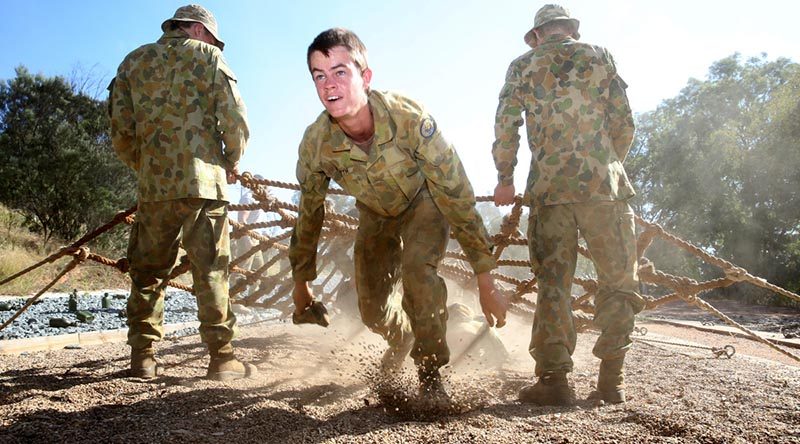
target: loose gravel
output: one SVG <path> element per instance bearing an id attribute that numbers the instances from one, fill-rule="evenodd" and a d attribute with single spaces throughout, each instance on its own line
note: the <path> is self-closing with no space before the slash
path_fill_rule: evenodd
<path id="1" fill-rule="evenodd" d="M 376 378 L 376 365 L 385 346 L 371 333 L 344 317 L 334 317 L 329 329 L 278 322 L 243 328 L 235 344 L 238 357 L 257 366 L 260 372 L 252 379 L 223 383 L 203 380 L 209 356 L 196 335 L 164 341 L 157 347 L 164 374 L 149 382 L 124 376 L 130 350 L 123 344 L 107 344 L 77 349 L 0 356 L 0 443 L 70 442 L 353 443 L 602 443 L 793 443 L 800 442 L 800 366 L 778 363 L 774 354 L 753 358 L 742 345 L 732 359 L 716 359 L 704 350 L 636 343 L 627 360 L 628 403 L 603 407 L 586 400 L 595 382 L 598 362 L 590 353 L 596 333 L 580 333 L 571 380 L 580 401 L 573 407 L 541 407 L 517 402 L 516 393 L 532 379 L 533 363 L 526 350 L 531 321 L 514 318 L 499 333 L 511 355 L 500 367 L 479 358 L 466 358 L 466 364 L 444 372 L 453 400 L 452 409 L 428 405 L 416 396 L 415 376 L 409 362 L 393 389 Z M 669 339 L 675 331 L 692 332 L 682 339 L 712 345 L 722 336 L 662 325 L 650 329 Z"/>

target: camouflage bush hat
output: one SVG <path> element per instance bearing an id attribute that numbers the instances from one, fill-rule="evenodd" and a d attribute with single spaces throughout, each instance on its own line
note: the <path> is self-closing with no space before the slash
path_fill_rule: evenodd
<path id="1" fill-rule="evenodd" d="M 198 22 L 204 25 L 207 30 L 214 36 L 218 43 L 218 47 L 223 51 L 225 43 L 220 38 L 217 23 L 210 11 L 199 5 L 194 4 L 190 4 L 177 9 L 174 16 L 164 21 L 161 26 L 162 31 L 166 32 L 169 28 L 170 22 L 174 21 L 193 22 Z"/>
<path id="2" fill-rule="evenodd" d="M 579 27 L 579 20 L 570 17 L 569 11 L 565 8 L 556 4 L 546 4 L 538 10 L 535 16 L 533 28 L 525 34 L 524 39 L 525 43 L 532 47 L 535 38 L 534 33 L 535 29 L 547 23 L 560 20 L 572 21 L 577 31 Z"/>

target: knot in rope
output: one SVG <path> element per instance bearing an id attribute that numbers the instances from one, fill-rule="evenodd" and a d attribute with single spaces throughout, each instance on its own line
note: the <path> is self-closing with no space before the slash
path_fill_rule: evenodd
<path id="1" fill-rule="evenodd" d="M 639 273 L 644 273 L 651 274 L 655 273 L 655 267 L 653 263 L 648 258 L 644 257 L 639 257 Z"/>
<path id="2" fill-rule="evenodd" d="M 71 253 L 79 263 L 83 263 L 84 262 L 89 258 L 90 252 L 88 247 L 80 247 L 75 251 Z"/>
<path id="3" fill-rule="evenodd" d="M 690 278 L 682 277 L 674 277 L 673 281 L 675 290 L 678 294 L 683 295 L 690 301 L 694 301 L 696 298 L 698 283 L 696 280 Z"/>
<path id="4" fill-rule="evenodd" d="M 115 262 L 113 266 L 121 272 L 123 273 L 127 273 L 130 269 L 130 265 L 129 260 L 125 257 L 119 259 Z"/>
<path id="5" fill-rule="evenodd" d="M 740 267 L 734 266 L 724 268 L 725 277 L 732 281 L 739 282 L 744 281 L 748 279 L 747 274 L 748 274 L 746 270 Z"/>

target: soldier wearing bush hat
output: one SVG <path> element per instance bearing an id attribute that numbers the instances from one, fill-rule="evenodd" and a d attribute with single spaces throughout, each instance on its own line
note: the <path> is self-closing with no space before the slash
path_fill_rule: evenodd
<path id="1" fill-rule="evenodd" d="M 594 325 L 601 331 L 592 353 L 601 360 L 595 398 L 608 403 L 624 402 L 623 367 L 625 355 L 630 348 L 635 314 L 644 308 L 644 300 L 638 293 L 634 216 L 628 201 L 635 193 L 622 165 L 633 140 L 634 128 L 632 114 L 625 91 L 627 86 L 618 73 L 612 56 L 606 48 L 577 41 L 579 22 L 562 6 L 547 3 L 536 12 L 533 28 L 525 34 L 525 41 L 532 49 L 510 63 L 500 95 L 495 122 L 495 140 L 492 151 L 498 175 L 494 196 L 495 204 L 502 205 L 513 203 L 515 192 L 513 175 L 519 146 L 519 126 L 526 123 L 529 148 L 533 155 L 524 195 L 530 206 L 528 233 L 530 260 L 539 285 L 529 350 L 535 362 L 536 383 L 524 387 L 519 394 L 520 401 L 546 405 L 564 405 L 574 402 L 574 393 L 568 384 L 567 375 L 573 368 L 572 356 L 577 338 L 570 291 L 576 267 L 579 233 L 585 241 L 598 276 L 598 289 L 595 299 Z"/>
<path id="2" fill-rule="evenodd" d="M 576 40 L 580 38 L 578 30 L 580 24 L 579 20 L 571 17 L 569 11 L 565 8 L 556 4 L 547 4 L 539 9 L 535 15 L 533 28 L 526 33 L 524 37 L 525 43 L 532 47 L 535 47 L 536 35 L 535 30 L 548 23 L 559 21 L 567 21 L 570 25 L 574 27 L 574 33 L 573 35 Z"/>
<path id="3" fill-rule="evenodd" d="M 217 22 L 212 13 L 200 5 L 192 4 L 178 8 L 173 16 L 162 23 L 161 28 L 165 33 L 178 26 L 178 22 L 194 22 L 202 24 L 215 40 L 213 44 L 223 50 L 225 43 L 220 39 Z"/>
<path id="4" fill-rule="evenodd" d="M 237 320 L 231 309 L 228 289 L 230 246 L 227 206 L 229 200 L 227 183 L 233 183 L 249 134 L 244 103 L 239 93 L 236 77 L 223 58 L 217 23 L 212 14 L 199 4 L 179 7 L 174 15 L 162 23 L 163 34 L 157 42 L 144 45 L 127 54 L 110 86 L 109 104 L 113 147 L 119 158 L 136 172 L 138 207 L 129 242 L 128 255 L 132 285 L 127 305 L 131 359 L 130 375 L 142 378 L 155 378 L 159 371 L 153 344 L 163 338 L 165 288 L 175 265 L 180 245 L 186 251 L 192 270 L 194 292 L 197 299 L 200 337 L 208 347 L 211 357 L 207 374 L 208 379 L 227 380 L 242 378 L 253 371 L 235 358 L 232 344 Z"/>

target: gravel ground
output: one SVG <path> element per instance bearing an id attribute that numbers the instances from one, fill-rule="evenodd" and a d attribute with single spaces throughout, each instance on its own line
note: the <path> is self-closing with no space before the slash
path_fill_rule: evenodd
<path id="1" fill-rule="evenodd" d="M 565 443 L 620 442 L 625 443 L 658 442 L 747 443 L 800 441 L 800 365 L 746 339 L 732 359 L 714 359 L 707 350 L 638 342 L 628 356 L 628 403 L 614 406 L 597 406 L 586 400 L 595 379 L 598 361 L 590 355 L 595 333 L 580 333 L 575 370 L 570 377 L 580 401 L 572 408 L 553 408 L 519 404 L 515 393 L 531 379 L 532 361 L 526 352 L 531 321 L 514 319 L 499 332 L 511 355 L 499 370 L 477 359 L 445 374 L 454 401 L 449 406 L 429 405 L 415 398 L 415 378 L 409 364 L 400 380 L 389 383 L 375 377 L 375 367 L 383 348 L 376 336 L 341 318 L 335 318 L 330 328 L 275 323 L 243 328 L 236 344 L 239 357 L 256 365 L 260 372 L 251 379 L 225 383 L 202 380 L 209 358 L 196 335 L 159 343 L 159 356 L 164 366 L 163 374 L 153 382 L 124 377 L 130 350 L 123 344 L 109 344 L 81 349 L 0 356 L 0 442 L 236 442 L 317 443 L 494 442 L 499 443 L 558 442 Z M 647 337 L 714 345 L 729 337 L 651 323 Z"/>

